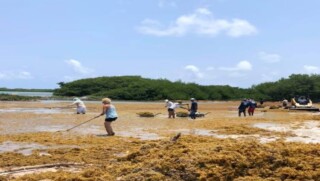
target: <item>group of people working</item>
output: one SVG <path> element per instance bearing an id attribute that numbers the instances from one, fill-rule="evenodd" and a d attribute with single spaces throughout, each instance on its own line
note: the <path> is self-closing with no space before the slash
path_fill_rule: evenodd
<path id="1" fill-rule="evenodd" d="M 94 118 L 97 118 L 104 115 L 106 116 L 105 119 L 104 125 L 107 132 L 107 136 L 112 136 L 116 135 L 112 128 L 111 123 L 116 120 L 117 120 L 118 116 L 115 106 L 111 103 L 111 99 L 109 98 L 103 98 L 102 101 L 102 109 L 101 113 L 97 116 Z M 190 99 L 191 103 L 191 109 L 190 107 L 189 109 L 189 104 L 184 104 L 180 101 L 176 103 L 173 102 L 168 100 L 165 100 L 166 104 L 166 106 L 168 109 L 169 118 L 175 118 L 175 109 L 178 108 L 182 108 L 187 109 L 190 113 L 189 115 L 191 119 L 196 119 L 196 114 L 198 109 L 198 105 L 197 101 L 193 98 Z M 79 114 L 86 114 L 87 109 L 84 103 L 81 99 L 77 98 L 72 99 L 74 102 L 67 106 L 76 106 L 76 113 Z M 187 105 L 188 107 L 188 108 L 183 107 L 183 105 Z"/>
<path id="2" fill-rule="evenodd" d="M 189 112 L 189 117 L 192 119 L 196 119 L 196 115 L 198 108 L 198 104 L 195 98 L 191 98 L 190 100 L 191 102 L 191 106 L 189 109 L 189 104 L 183 104 L 182 101 L 175 102 L 169 101 L 167 98 L 165 101 L 165 107 L 167 107 L 168 113 L 168 118 L 175 118 L 176 112 L 175 114 L 175 109 L 178 108 L 187 109 L 190 113 Z M 188 108 L 183 107 L 183 105 L 187 105 Z"/>
<path id="3" fill-rule="evenodd" d="M 112 128 L 111 124 L 112 122 L 117 120 L 118 116 L 115 106 L 111 103 L 111 99 L 109 98 L 103 98 L 102 101 L 102 109 L 101 113 L 97 116 L 94 118 L 97 118 L 104 115 L 106 116 L 105 119 L 104 125 L 107 132 L 107 136 L 112 136 L 116 135 Z M 175 109 L 178 108 L 182 108 L 187 109 L 190 113 L 189 115 L 191 119 L 196 119 L 196 114 L 198 109 L 198 105 L 197 101 L 193 98 L 190 99 L 191 103 L 191 109 L 190 107 L 189 109 L 189 104 L 184 104 L 180 101 L 176 103 L 172 102 L 167 99 L 165 100 L 166 104 L 165 107 L 169 108 L 168 109 L 169 118 L 175 118 Z M 76 106 L 76 114 L 86 114 L 87 109 L 84 103 L 81 99 L 77 98 L 72 99 L 74 102 L 67 106 Z M 183 107 L 183 105 L 187 105 L 188 107 L 188 108 Z"/>
<path id="4" fill-rule="evenodd" d="M 243 99 L 240 104 L 238 108 L 239 112 L 238 113 L 240 118 L 242 113 L 244 116 L 245 118 L 246 116 L 246 111 L 248 107 L 248 112 L 249 116 L 253 116 L 254 114 L 255 108 L 257 107 L 257 103 L 252 99 Z"/>

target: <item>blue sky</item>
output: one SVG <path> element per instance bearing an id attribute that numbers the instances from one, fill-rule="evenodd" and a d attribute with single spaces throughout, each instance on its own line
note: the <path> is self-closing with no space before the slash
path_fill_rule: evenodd
<path id="1" fill-rule="evenodd" d="M 228 85 L 242 87 L 247 87 L 267 81 L 275 81 L 282 77 L 286 77 L 294 73 L 303 73 L 307 74 L 320 73 L 320 34 L 319 13 L 320 1 L 316 0 L 303 1 L 299 0 L 270 0 L 266 1 L 246 0 L 117 0 L 110 1 L 98 0 L 85 1 L 73 0 L 35 0 L 31 1 L 9 0 L 0 0 L 0 87 L 15 88 L 58 88 L 57 82 L 67 82 L 83 78 L 103 76 L 138 75 L 148 78 L 164 78 L 174 81 L 193 82 L 204 85 Z"/>

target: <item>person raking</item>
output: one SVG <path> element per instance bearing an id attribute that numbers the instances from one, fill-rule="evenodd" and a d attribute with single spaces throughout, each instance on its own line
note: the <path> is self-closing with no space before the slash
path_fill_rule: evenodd
<path id="1" fill-rule="evenodd" d="M 101 114 L 96 117 L 98 117 L 103 115 L 107 115 L 106 116 L 104 124 L 107 134 L 107 136 L 114 136 L 115 134 L 115 133 L 112 128 L 111 124 L 112 122 L 117 120 L 118 116 L 115 106 L 112 104 L 111 103 L 111 99 L 109 98 L 103 98 L 102 101 L 102 110 Z"/>

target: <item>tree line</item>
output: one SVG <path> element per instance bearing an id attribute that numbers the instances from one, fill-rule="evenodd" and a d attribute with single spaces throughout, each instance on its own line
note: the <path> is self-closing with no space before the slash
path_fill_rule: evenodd
<path id="1" fill-rule="evenodd" d="M 249 88 L 243 88 L 233 87 L 226 85 L 201 85 L 194 83 L 185 83 L 181 81 L 177 81 L 173 82 L 166 79 L 154 79 L 144 78 L 140 76 L 122 76 L 102 77 L 82 79 L 66 83 L 64 82 L 58 82 L 60 88 L 54 90 L 53 96 L 86 96 L 92 99 L 97 99 L 108 96 L 113 99 L 120 100 L 142 100 L 146 101 L 167 99 L 184 100 L 194 97 L 199 100 L 236 100 L 246 98 L 260 99 L 274 101 L 282 100 L 284 98 L 289 99 L 293 97 L 301 95 L 310 96 L 311 99 L 316 100 L 320 100 L 320 75 L 292 74 L 287 78 L 283 78 L 274 82 L 267 82 L 255 85 Z"/>

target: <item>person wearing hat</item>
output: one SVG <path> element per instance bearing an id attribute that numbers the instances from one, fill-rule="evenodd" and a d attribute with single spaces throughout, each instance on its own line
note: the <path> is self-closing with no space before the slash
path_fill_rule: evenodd
<path id="1" fill-rule="evenodd" d="M 191 119 L 196 119 L 196 115 L 198 108 L 198 104 L 195 99 L 196 98 L 192 98 L 190 99 L 191 103 L 191 107 L 189 111 L 190 111 L 190 115 L 189 115 Z"/>
<path id="2" fill-rule="evenodd" d="M 111 125 L 112 122 L 117 120 L 118 116 L 115 106 L 111 104 L 111 99 L 109 98 L 103 98 L 102 101 L 103 106 L 102 107 L 102 111 L 100 115 L 98 116 L 106 115 L 105 121 L 104 124 L 106 130 L 108 134 L 106 135 L 109 136 L 114 136 L 115 134 L 115 133 L 112 128 Z"/>
<path id="3" fill-rule="evenodd" d="M 71 106 L 76 105 L 77 110 L 76 113 L 79 114 L 85 114 L 86 112 L 86 107 L 83 101 L 82 101 L 78 98 L 77 97 L 73 99 L 74 102 L 68 106 Z"/>
<path id="4" fill-rule="evenodd" d="M 166 107 L 168 107 L 168 118 L 175 118 L 175 109 L 177 108 L 181 108 L 186 109 L 188 108 L 184 108 L 183 105 L 187 105 L 188 104 L 183 104 L 182 101 L 174 102 L 167 100 L 165 100 L 166 104 L 165 108 Z"/>
<path id="5" fill-rule="evenodd" d="M 174 103 L 173 102 L 168 100 L 167 98 L 165 101 L 165 107 L 167 108 L 168 114 L 168 118 L 175 118 Z"/>

